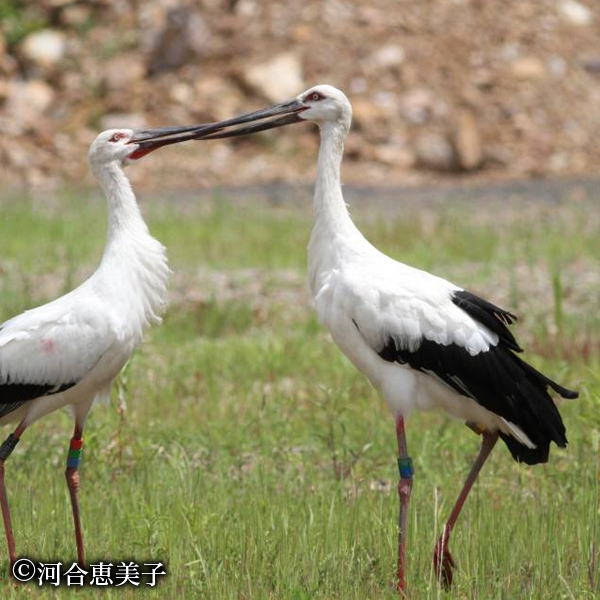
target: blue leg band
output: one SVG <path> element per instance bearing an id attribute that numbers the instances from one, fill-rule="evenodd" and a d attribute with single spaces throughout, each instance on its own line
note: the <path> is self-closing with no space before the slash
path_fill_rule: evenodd
<path id="1" fill-rule="evenodd" d="M 400 476 L 401 479 L 408 479 L 412 477 L 414 473 L 413 465 L 412 460 L 409 456 L 404 458 L 398 457 L 398 464 Z"/>
<path id="2" fill-rule="evenodd" d="M 72 440 L 68 454 L 67 461 L 67 467 L 70 468 L 77 469 L 81 463 L 82 455 L 82 451 L 83 439 L 79 440 Z"/>

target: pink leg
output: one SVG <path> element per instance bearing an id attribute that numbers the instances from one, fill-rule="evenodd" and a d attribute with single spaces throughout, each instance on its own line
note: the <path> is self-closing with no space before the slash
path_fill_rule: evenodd
<path id="1" fill-rule="evenodd" d="M 78 563 L 82 569 L 85 565 L 85 556 L 83 536 L 77 494 L 80 483 L 78 468 L 81 458 L 81 451 L 83 444 L 82 429 L 76 426 L 71 440 L 65 475 L 72 505 L 72 509 L 77 549 Z"/>
<path id="2" fill-rule="evenodd" d="M 405 571 L 406 561 L 406 541 L 408 509 L 412 487 L 412 479 L 413 471 L 412 462 L 408 454 L 404 426 L 404 419 L 400 416 L 396 418 L 396 431 L 399 455 L 398 462 L 400 473 L 400 478 L 398 486 L 398 490 L 400 506 L 398 526 L 399 530 L 398 537 L 397 589 L 403 594 L 406 587 Z"/>
<path id="3" fill-rule="evenodd" d="M 434 566 L 437 578 L 441 582 L 445 589 L 450 589 L 453 577 L 452 570 L 456 565 L 448 548 L 450 535 L 468 495 L 483 465 L 487 459 L 498 439 L 498 433 L 483 432 L 481 449 L 474 463 L 456 502 L 441 535 L 436 544 L 434 552 Z"/>
<path id="4" fill-rule="evenodd" d="M 6 460 L 10 455 L 16 446 L 25 428 L 20 424 L 14 432 L 12 432 L 0 447 L 0 504 L 5 531 L 7 542 L 9 559 L 11 568 L 16 559 L 16 549 L 13 532 L 9 506 L 6 492 L 4 472 L 4 464 Z"/>

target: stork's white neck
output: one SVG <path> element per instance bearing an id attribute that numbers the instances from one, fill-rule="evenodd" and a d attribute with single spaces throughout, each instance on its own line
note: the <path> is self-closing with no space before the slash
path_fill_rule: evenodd
<path id="1" fill-rule="evenodd" d="M 140 233 L 148 234 L 148 230 L 141 214 L 132 188 L 120 165 L 115 162 L 104 166 L 100 169 L 93 170 L 105 193 L 108 204 L 108 219 L 107 248 L 115 237 Z"/>
<path id="2" fill-rule="evenodd" d="M 110 282 L 103 284 L 113 292 L 113 302 L 123 301 L 123 310 L 131 313 L 130 318 L 142 327 L 160 319 L 159 314 L 164 310 L 168 277 L 170 272 L 164 246 L 151 236 L 142 216 L 130 183 L 119 164 L 115 162 L 93 170 L 105 193 L 108 205 L 108 217 L 107 240 L 101 264 L 98 273 Z"/>
<path id="3" fill-rule="evenodd" d="M 326 122 L 320 126 L 321 143 L 318 158 L 318 164 L 313 208 L 315 217 L 315 224 L 325 228 L 333 233 L 352 224 L 342 193 L 340 173 L 346 132 L 342 124 L 335 122 Z"/>
<path id="4" fill-rule="evenodd" d="M 314 201 L 314 213 L 315 219 L 308 248 L 309 284 L 315 299 L 327 280 L 328 272 L 339 267 L 340 262 L 370 246 L 351 219 L 342 194 L 340 175 L 342 157 L 347 127 L 342 123 L 333 122 L 321 125 L 321 138 Z"/>

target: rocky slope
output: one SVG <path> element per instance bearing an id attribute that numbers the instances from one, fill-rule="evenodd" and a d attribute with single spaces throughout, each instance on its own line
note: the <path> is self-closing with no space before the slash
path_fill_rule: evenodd
<path id="1" fill-rule="evenodd" d="M 600 150 L 600 5 L 592 0 L 373 0 L 278 1 L 268 0 L 91 0 L 0 0 L 0 180 L 3 191 L 22 185 L 47 187 L 89 181 L 84 153 L 98 131 L 109 127 L 192 123 L 216 120 L 293 96 L 314 83 L 332 83 L 346 91 L 354 105 L 354 126 L 347 144 L 346 181 L 389 184 L 458 175 L 476 178 L 598 174 Z M 313 177 L 317 135 L 312 126 L 301 125 L 245 140 L 195 143 L 156 152 L 130 171 L 138 186 L 182 187 L 281 180 L 306 181 Z"/>

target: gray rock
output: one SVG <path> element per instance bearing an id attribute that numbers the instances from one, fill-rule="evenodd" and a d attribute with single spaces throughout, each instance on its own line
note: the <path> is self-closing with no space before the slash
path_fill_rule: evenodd
<path id="1" fill-rule="evenodd" d="M 21 55 L 28 61 L 43 69 L 48 70 L 57 66 L 60 61 L 64 58 L 67 46 L 67 39 L 64 33 L 60 31 L 51 29 L 46 29 L 28 35 L 21 43 L 19 47 Z"/>
<path id="2" fill-rule="evenodd" d="M 154 34 L 151 45 L 147 68 L 150 75 L 165 71 L 176 69 L 187 63 L 195 57 L 203 55 L 208 51 L 211 37 L 209 28 L 200 13 L 185 7 L 180 6 L 170 10 L 167 14 L 165 23 L 162 29 Z"/>
<path id="3" fill-rule="evenodd" d="M 592 11 L 587 6 L 576 0 L 559 0 L 557 8 L 559 15 L 567 22 L 573 25 L 582 26 L 590 25 L 593 21 L 594 17 Z"/>
<path id="4" fill-rule="evenodd" d="M 415 150 L 417 165 L 422 168 L 439 171 L 452 171 L 456 170 L 458 163 L 457 157 L 454 148 L 445 135 L 433 132 L 421 132 L 417 137 L 415 141 Z"/>
<path id="5" fill-rule="evenodd" d="M 246 19 L 254 18 L 258 16 L 261 12 L 261 8 L 260 4 L 255 1 L 257 0 L 239 0 L 235 3 L 234 10 L 236 15 L 242 17 Z"/>
<path id="6" fill-rule="evenodd" d="M 415 88 L 406 92 L 401 99 L 401 111 L 404 118 L 411 124 L 423 124 L 429 119 L 433 110 L 435 99 L 433 94 L 430 90 L 423 88 Z"/>
<path id="7" fill-rule="evenodd" d="M 42 115 L 51 105 L 55 98 L 56 94 L 52 87 L 43 80 L 39 79 L 24 81 L 14 81 L 10 82 L 6 91 L 6 101 L 4 109 L 7 115 L 22 127 L 34 126 L 39 122 Z"/>
<path id="8" fill-rule="evenodd" d="M 568 68 L 568 63 L 562 56 L 554 55 L 549 58 L 547 62 L 549 71 L 554 77 L 558 78 L 562 78 L 566 75 Z"/>
<path id="9" fill-rule="evenodd" d="M 180 81 L 173 84 L 169 89 L 169 97 L 175 102 L 184 106 L 190 106 L 194 99 L 194 90 L 191 85 L 184 81 Z"/>
<path id="10" fill-rule="evenodd" d="M 370 57 L 370 62 L 377 67 L 382 68 L 387 68 L 398 67 L 404 62 L 406 55 L 405 51 L 401 46 L 394 44 L 388 44 L 381 47 Z"/>
<path id="11" fill-rule="evenodd" d="M 277 102 L 296 95 L 304 89 L 304 83 L 300 58 L 293 52 L 289 52 L 278 55 L 269 61 L 248 67 L 243 73 L 244 82 L 258 92 L 268 100 L 272 102 Z"/>

